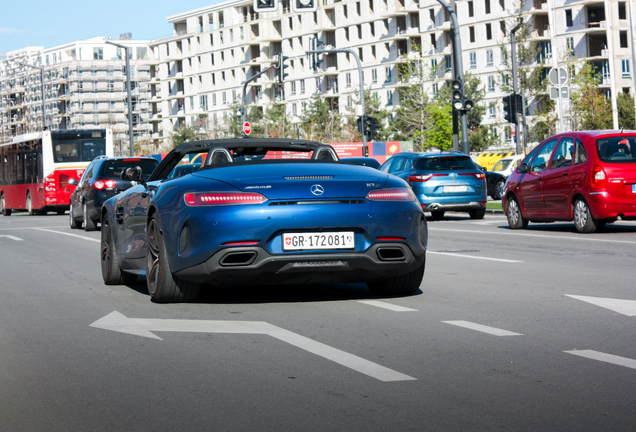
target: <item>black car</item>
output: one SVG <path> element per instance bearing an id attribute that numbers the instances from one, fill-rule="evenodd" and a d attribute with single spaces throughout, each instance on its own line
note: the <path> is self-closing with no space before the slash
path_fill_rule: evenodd
<path id="1" fill-rule="evenodd" d="M 121 174 L 126 168 L 139 166 L 143 170 L 144 180 L 148 178 L 160 161 L 149 157 L 125 157 L 109 158 L 105 156 L 99 156 L 91 162 L 83 174 L 70 198 L 69 223 L 71 228 L 79 228 L 84 227 L 85 231 L 95 230 L 97 222 L 100 221 L 102 204 L 110 198 L 134 185 L 131 181 L 121 179 Z"/>
<path id="2" fill-rule="evenodd" d="M 495 200 L 501 200 L 505 187 L 507 177 L 502 174 L 490 171 L 487 171 L 485 167 L 480 166 L 481 170 L 485 173 L 486 177 L 487 187 L 487 194 Z"/>

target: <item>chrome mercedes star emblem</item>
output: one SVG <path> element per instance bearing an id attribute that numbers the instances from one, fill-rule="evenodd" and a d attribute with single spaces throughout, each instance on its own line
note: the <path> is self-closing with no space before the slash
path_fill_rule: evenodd
<path id="1" fill-rule="evenodd" d="M 451 178 L 455 179 L 457 176 L 457 174 L 455 173 L 451 173 L 450 176 Z"/>
<path id="2" fill-rule="evenodd" d="M 315 184 L 317 185 L 312 185 L 310 189 L 311 193 L 315 195 L 322 195 L 324 192 L 324 188 L 320 185 L 319 185 Z"/>

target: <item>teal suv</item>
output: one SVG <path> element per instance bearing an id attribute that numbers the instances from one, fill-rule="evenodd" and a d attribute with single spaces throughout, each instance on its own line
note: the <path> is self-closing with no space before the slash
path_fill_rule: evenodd
<path id="1" fill-rule="evenodd" d="M 432 219 L 441 219 L 447 211 L 468 212 L 472 219 L 481 219 L 485 216 L 487 197 L 487 186 L 484 172 L 465 153 L 450 151 L 440 152 L 410 153 L 397 153 L 388 160 L 381 166 L 380 170 L 401 178 L 407 181 L 416 195 L 424 211 L 431 213 Z"/>

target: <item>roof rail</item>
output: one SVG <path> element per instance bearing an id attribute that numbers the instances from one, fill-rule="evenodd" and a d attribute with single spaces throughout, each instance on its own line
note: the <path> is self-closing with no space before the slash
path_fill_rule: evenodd
<path id="1" fill-rule="evenodd" d="M 100 155 L 96 157 L 93 160 L 93 161 L 98 160 L 104 159 L 108 159 L 109 157 L 105 155 Z"/>

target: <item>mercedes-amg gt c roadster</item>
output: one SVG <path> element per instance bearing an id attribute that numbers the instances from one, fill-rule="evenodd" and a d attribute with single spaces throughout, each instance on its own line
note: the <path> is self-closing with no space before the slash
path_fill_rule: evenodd
<path id="1" fill-rule="evenodd" d="M 139 276 L 145 276 L 152 301 L 161 303 L 193 301 L 203 287 L 243 287 L 251 285 L 290 284 L 329 283 L 366 283 L 372 293 L 380 295 L 408 295 L 418 290 L 424 276 L 427 239 L 427 225 L 422 209 L 408 184 L 399 178 L 368 167 L 340 161 L 332 146 L 304 140 L 246 138 L 193 142 L 174 147 L 145 182 L 141 167 L 129 167 L 121 176 L 138 184 L 105 202 L 101 214 L 101 269 L 105 284 L 130 284 Z"/>

